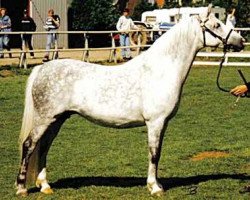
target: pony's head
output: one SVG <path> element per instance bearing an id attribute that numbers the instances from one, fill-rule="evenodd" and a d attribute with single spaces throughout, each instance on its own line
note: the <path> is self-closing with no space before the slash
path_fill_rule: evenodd
<path id="1" fill-rule="evenodd" d="M 222 44 L 225 46 L 223 47 L 228 47 L 232 48 L 237 51 L 241 51 L 244 47 L 243 43 L 245 40 L 242 36 L 233 30 L 229 27 L 228 27 L 222 22 L 218 19 L 215 16 L 211 11 L 212 5 L 209 5 L 207 12 L 199 16 L 200 25 L 202 30 L 202 37 L 201 39 L 203 43 L 203 46 L 207 46 L 216 47 Z"/>

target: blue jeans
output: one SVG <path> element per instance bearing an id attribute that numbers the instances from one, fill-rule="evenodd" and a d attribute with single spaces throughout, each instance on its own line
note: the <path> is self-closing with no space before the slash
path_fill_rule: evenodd
<path id="1" fill-rule="evenodd" d="M 8 35 L 0 35 L 0 56 L 3 56 L 3 53 L 2 53 L 4 46 L 5 46 L 8 51 L 10 51 L 9 42 L 10 40 Z"/>
<path id="2" fill-rule="evenodd" d="M 52 48 L 55 44 L 56 40 L 57 42 L 58 36 L 55 32 L 56 31 L 50 31 L 54 33 L 48 33 L 47 36 L 46 51 L 46 55 L 44 56 L 49 56 L 49 52 L 50 48 Z M 58 55 L 58 52 L 54 52 L 56 53 L 56 59 Z"/>
<path id="3" fill-rule="evenodd" d="M 130 41 L 129 34 L 120 34 L 120 46 L 130 46 Z M 123 57 L 129 58 L 130 56 L 130 48 L 123 48 L 121 51 L 122 57 L 125 58 Z"/>

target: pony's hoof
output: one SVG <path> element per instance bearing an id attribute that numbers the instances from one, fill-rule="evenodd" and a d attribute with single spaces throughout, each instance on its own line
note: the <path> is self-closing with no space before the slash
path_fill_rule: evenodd
<path id="1" fill-rule="evenodd" d="M 50 188 L 44 188 L 46 189 L 42 189 L 41 192 L 48 195 L 51 194 L 53 194 L 53 190 Z"/>
<path id="2" fill-rule="evenodd" d="M 152 184 L 148 183 L 147 185 L 149 192 L 150 190 L 151 195 L 156 196 L 162 196 L 164 192 L 164 191 L 161 185 L 159 184 L 161 186 L 159 186 L 156 184 Z"/>
<path id="3" fill-rule="evenodd" d="M 164 192 L 163 189 L 160 188 L 159 190 L 154 190 L 156 191 L 152 190 L 151 193 L 151 195 L 160 197 L 161 196 L 162 196 Z"/>
<path id="4" fill-rule="evenodd" d="M 36 183 L 36 187 L 39 188 L 41 187 L 41 182 L 42 184 L 41 180 L 37 179 L 35 185 Z"/>
<path id="5" fill-rule="evenodd" d="M 28 196 L 28 192 L 27 189 L 18 189 L 18 191 L 16 193 L 17 196 L 26 197 Z"/>

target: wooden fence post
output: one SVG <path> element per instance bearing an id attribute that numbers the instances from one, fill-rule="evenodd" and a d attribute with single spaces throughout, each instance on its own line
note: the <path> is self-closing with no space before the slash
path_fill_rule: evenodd
<path id="1" fill-rule="evenodd" d="M 27 66 L 26 51 L 26 46 L 24 38 L 24 34 L 22 33 L 21 32 L 22 47 L 22 52 L 20 56 L 19 67 L 21 68 L 23 65 L 25 70 L 26 68 L 27 70 Z"/>
<path id="2" fill-rule="evenodd" d="M 112 48 L 110 51 L 109 62 L 112 62 L 113 59 L 116 64 L 117 62 L 117 58 L 116 49 L 115 40 L 113 34 L 114 33 L 109 34 L 111 35 L 111 40 L 112 44 L 111 48 Z"/>
<path id="3" fill-rule="evenodd" d="M 88 38 L 86 33 L 84 33 L 84 48 L 82 60 L 85 61 L 89 62 L 89 49 Z"/>
<path id="4" fill-rule="evenodd" d="M 54 46 L 55 45 L 54 47 L 55 51 L 53 51 L 53 55 L 52 58 L 53 60 L 58 58 L 58 37 L 57 33 L 53 33 L 53 37 L 55 38 Z"/>
<path id="5" fill-rule="evenodd" d="M 137 47 L 138 45 L 137 50 L 137 54 L 138 56 L 140 52 L 141 40 L 142 36 L 138 31 L 137 33 L 138 37 L 137 38 Z"/>

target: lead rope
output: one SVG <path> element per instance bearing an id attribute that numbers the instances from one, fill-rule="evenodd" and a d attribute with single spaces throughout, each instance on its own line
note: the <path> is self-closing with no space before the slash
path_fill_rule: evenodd
<path id="1" fill-rule="evenodd" d="M 223 49 L 223 56 L 221 61 L 220 64 L 217 76 L 216 82 L 217 86 L 221 91 L 229 93 L 230 91 L 229 89 L 225 89 L 220 86 L 219 80 L 221 73 L 221 71 L 223 67 L 223 63 L 224 63 L 227 51 L 227 46 L 225 45 Z M 232 107 L 232 108 L 236 107 L 239 100 L 240 100 L 241 96 L 239 96 L 241 95 L 237 96 L 237 98 Z"/>
<path id="2" fill-rule="evenodd" d="M 221 73 L 223 67 L 223 63 L 224 63 L 228 47 L 230 47 L 227 44 L 227 42 L 233 30 L 232 28 L 225 39 L 222 39 L 224 47 L 223 48 L 223 56 L 219 66 L 219 68 L 216 81 L 217 86 L 221 91 L 229 93 L 231 91 L 228 89 L 222 88 L 220 85 L 219 81 Z"/>
<path id="3" fill-rule="evenodd" d="M 220 85 L 219 81 L 221 74 L 222 69 L 223 67 L 223 63 L 224 63 L 227 51 L 225 47 L 224 46 L 223 55 L 223 56 L 220 63 L 218 72 L 216 82 L 217 86 L 221 91 L 229 93 L 227 92 L 231 92 L 230 91 L 229 89 L 222 88 Z"/>

